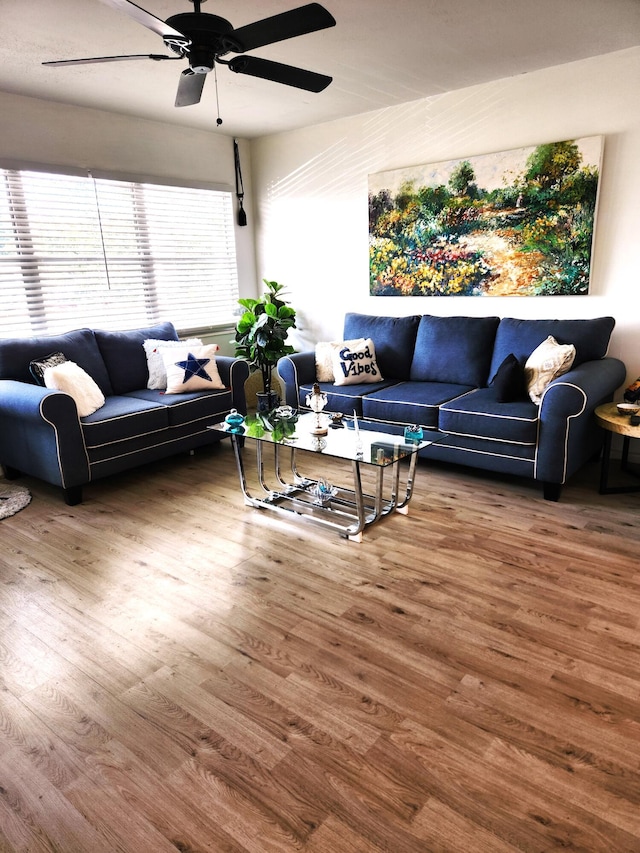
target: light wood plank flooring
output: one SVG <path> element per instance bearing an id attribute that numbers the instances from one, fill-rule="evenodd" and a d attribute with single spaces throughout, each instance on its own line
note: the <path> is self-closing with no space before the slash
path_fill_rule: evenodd
<path id="1" fill-rule="evenodd" d="M 68 508 L 54 489 L 25 477 L 34 497 L 29 507 L 0 525 L 0 850 L 62 853 L 270 853 L 283 850 L 316 853 L 497 853 L 563 851 L 638 853 L 640 844 L 640 495 L 597 495 L 598 466 L 588 467 L 566 487 L 558 504 L 547 502 L 530 482 L 421 463 L 410 516 L 385 519 L 357 545 L 310 525 L 296 525 L 243 506 L 230 447 L 225 443 L 192 456 L 172 459 L 89 486 L 82 505 Z"/>

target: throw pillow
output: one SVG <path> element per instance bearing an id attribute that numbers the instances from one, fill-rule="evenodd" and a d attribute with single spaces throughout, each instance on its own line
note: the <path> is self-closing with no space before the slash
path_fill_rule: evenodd
<path id="1" fill-rule="evenodd" d="M 167 377 L 166 393 L 171 394 L 205 390 L 220 390 L 225 388 L 220 378 L 215 359 L 215 354 L 219 348 L 217 344 L 205 345 L 198 347 L 190 347 L 183 344 L 182 348 L 162 349 L 162 355 Z"/>
<path id="2" fill-rule="evenodd" d="M 333 361 L 334 384 L 338 386 L 343 385 L 380 382 L 382 378 L 376 361 L 374 344 L 371 339 L 367 339 L 360 343 L 350 346 L 346 344 L 334 352 Z"/>
<path id="3" fill-rule="evenodd" d="M 30 362 L 29 366 L 29 370 L 36 383 L 42 386 L 45 386 L 44 377 L 44 372 L 46 368 L 67 362 L 67 360 L 63 353 L 59 352 L 55 352 L 48 355 Z"/>
<path id="4" fill-rule="evenodd" d="M 167 382 L 167 377 L 164 362 L 162 356 L 162 350 L 169 348 L 182 348 L 186 345 L 193 347 L 202 346 L 202 341 L 197 338 L 191 338 L 184 341 L 161 340 L 155 339 L 148 339 L 143 342 L 143 346 L 146 356 L 149 377 L 147 383 L 147 388 L 153 390 L 165 390 Z"/>
<path id="5" fill-rule="evenodd" d="M 364 342 L 364 338 L 343 341 L 321 342 L 317 343 L 315 350 L 316 374 L 316 378 L 318 382 L 334 382 L 333 359 L 335 352 L 341 349 L 345 346 L 355 346 Z"/>
<path id="6" fill-rule="evenodd" d="M 80 366 L 70 360 L 63 363 L 47 367 L 44 371 L 44 383 L 47 388 L 64 392 L 74 399 L 80 417 L 85 417 L 96 411 L 104 405 L 105 398 L 97 384 Z"/>
<path id="7" fill-rule="evenodd" d="M 525 364 L 524 373 L 530 399 L 538 405 L 541 401 L 542 395 L 548 384 L 554 379 L 569 371 L 574 361 L 576 353 L 574 344 L 560 345 L 554 337 L 550 335 L 531 354 Z"/>
<path id="8" fill-rule="evenodd" d="M 494 391 L 498 402 L 511 402 L 515 400 L 525 399 L 527 392 L 524 380 L 524 372 L 522 367 L 516 356 L 512 352 L 504 359 L 493 378 L 490 384 Z"/>

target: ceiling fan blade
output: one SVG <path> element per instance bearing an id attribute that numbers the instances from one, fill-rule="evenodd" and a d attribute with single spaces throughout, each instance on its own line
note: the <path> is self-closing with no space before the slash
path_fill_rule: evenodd
<path id="1" fill-rule="evenodd" d="M 42 62 L 42 65 L 49 66 L 62 66 L 122 61 L 144 59 L 151 59 L 155 61 L 168 60 L 181 60 L 182 57 L 176 56 L 149 54 L 138 54 L 136 55 L 121 55 L 101 57 L 94 57 L 68 60 L 48 61 Z"/>
<path id="2" fill-rule="evenodd" d="M 186 69 L 181 73 L 175 103 L 176 107 L 190 106 L 200 102 L 203 89 L 206 78 L 206 74 L 200 73 L 195 73 L 190 69 Z"/>
<path id="3" fill-rule="evenodd" d="M 144 9 L 129 0 L 100 0 L 105 4 L 128 15 L 139 23 L 156 33 L 162 37 L 168 36 L 175 39 L 183 40 L 187 45 L 191 41 L 182 33 Z"/>
<path id="4" fill-rule="evenodd" d="M 317 93 L 323 91 L 332 81 L 332 77 L 305 70 L 300 68 L 255 57 L 241 55 L 232 59 L 228 64 L 233 72 L 248 75 Z"/>
<path id="5" fill-rule="evenodd" d="M 335 26 L 336 22 L 332 15 L 318 3 L 311 3 L 306 5 L 253 23 L 234 30 L 233 37 L 240 42 L 243 51 L 248 51 L 283 40 L 310 33 Z"/>

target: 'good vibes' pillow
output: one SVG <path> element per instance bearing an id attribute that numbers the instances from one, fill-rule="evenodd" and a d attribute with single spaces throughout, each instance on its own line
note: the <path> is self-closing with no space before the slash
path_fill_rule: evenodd
<path id="1" fill-rule="evenodd" d="M 316 377 L 319 382 L 334 382 L 333 361 L 336 351 L 343 349 L 345 346 L 352 347 L 365 342 L 364 337 L 359 339 L 325 342 L 320 342 L 316 344 L 315 352 L 316 370 Z"/>
<path id="2" fill-rule="evenodd" d="M 334 352 L 333 359 L 334 384 L 338 386 L 343 385 L 380 382 L 382 378 L 376 360 L 374 343 L 370 338 L 351 346 L 347 344 Z"/>

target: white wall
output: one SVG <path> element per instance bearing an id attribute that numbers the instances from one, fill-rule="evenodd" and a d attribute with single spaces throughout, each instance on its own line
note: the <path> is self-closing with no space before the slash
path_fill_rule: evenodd
<path id="1" fill-rule="evenodd" d="M 2 118 L 2 130 L 0 134 L 0 165 L 15 161 L 76 168 L 135 176 L 150 176 L 179 181 L 212 183 L 235 191 L 235 174 L 232 138 L 216 131 L 208 132 L 93 110 L 22 97 L 0 92 L 0 114 Z M 256 291 L 253 214 L 250 207 L 246 205 L 248 214 L 248 226 L 236 229 L 240 296 L 252 296 Z M 244 185 L 247 202 L 252 198 L 249 142 L 239 141 Z M 223 346 L 228 342 L 228 332 L 215 339 Z"/>
<path id="2" fill-rule="evenodd" d="M 393 316 L 418 313 L 515 316 L 525 318 L 585 318 L 611 314 L 617 321 L 609 353 L 626 361 L 629 382 L 640 374 L 640 324 L 637 305 L 640 277 L 640 47 L 532 73 L 301 130 L 265 137 L 252 142 L 253 184 L 257 207 L 257 240 L 258 280 L 265 277 L 286 283 L 290 300 L 299 312 L 301 328 L 294 343 L 301 348 L 320 340 L 340 338 L 345 310 Z M 600 134 L 605 136 L 603 165 L 590 295 L 567 297 L 370 297 L 368 281 L 368 174 L 409 166 Z"/>

